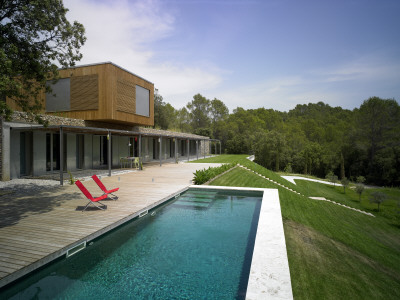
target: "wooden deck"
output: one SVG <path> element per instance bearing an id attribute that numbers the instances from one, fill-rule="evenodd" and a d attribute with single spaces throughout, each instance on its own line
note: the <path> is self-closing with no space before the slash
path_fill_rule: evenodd
<path id="1" fill-rule="evenodd" d="M 107 188 L 121 187 L 117 194 L 120 198 L 116 201 L 109 200 L 103 201 L 107 206 L 107 210 L 91 209 L 82 212 L 82 208 L 86 205 L 87 200 L 75 185 L 71 185 L 43 188 L 31 186 L 24 186 L 18 187 L 10 193 L 0 196 L 0 287 L 1 287 L 65 254 L 68 249 L 82 242 L 93 239 L 138 215 L 145 207 L 153 207 L 190 186 L 195 170 L 202 169 L 215 164 L 190 164 L 166 164 L 161 167 L 157 166 L 150 166 L 141 171 L 118 175 L 110 177 L 102 177 L 103 182 Z M 95 197 L 102 194 L 100 190 L 91 179 L 83 183 Z"/>

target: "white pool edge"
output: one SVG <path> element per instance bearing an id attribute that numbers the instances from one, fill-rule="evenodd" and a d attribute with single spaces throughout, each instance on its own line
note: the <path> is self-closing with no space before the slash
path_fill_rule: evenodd
<path id="1" fill-rule="evenodd" d="M 233 190 L 254 191 L 263 191 L 263 196 L 257 230 L 248 284 L 246 298 L 250 300 L 259 299 L 293 299 L 289 267 L 285 240 L 281 210 L 278 189 L 245 188 L 239 187 L 209 186 L 190 186 L 190 188 L 213 189 Z"/>

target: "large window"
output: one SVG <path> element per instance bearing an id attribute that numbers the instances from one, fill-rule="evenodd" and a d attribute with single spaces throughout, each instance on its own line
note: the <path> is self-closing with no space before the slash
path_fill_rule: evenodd
<path id="1" fill-rule="evenodd" d="M 46 133 L 46 171 L 49 171 L 60 170 L 60 134 L 56 133 Z"/>
<path id="2" fill-rule="evenodd" d="M 50 81 L 46 84 L 51 87 L 52 91 L 51 93 L 46 93 L 46 110 L 47 112 L 70 111 L 70 81 L 69 77 L 64 79 L 60 79 L 54 84 Z"/>
<path id="3" fill-rule="evenodd" d="M 136 114 L 149 117 L 150 115 L 150 91 L 140 86 L 136 85 Z"/>

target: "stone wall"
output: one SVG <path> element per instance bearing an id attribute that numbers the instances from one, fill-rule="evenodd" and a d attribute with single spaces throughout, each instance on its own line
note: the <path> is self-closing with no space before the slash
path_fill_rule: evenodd
<path id="1" fill-rule="evenodd" d="M 61 116 L 47 115 L 40 115 L 42 119 L 49 122 L 49 126 L 54 125 L 59 125 L 78 126 L 85 126 L 85 122 L 86 121 L 77 119 L 67 118 Z M 12 116 L 12 122 L 21 122 L 29 124 L 37 124 L 27 113 L 23 112 L 15 111 Z"/>

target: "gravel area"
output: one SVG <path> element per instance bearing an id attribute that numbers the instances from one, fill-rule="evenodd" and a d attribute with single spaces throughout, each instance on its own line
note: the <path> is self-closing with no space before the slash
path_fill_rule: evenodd
<path id="1" fill-rule="evenodd" d="M 14 180 L 4 181 L 0 181 L 0 189 L 7 188 L 12 188 L 16 186 L 26 185 L 33 186 L 31 185 L 40 186 L 53 186 L 60 185 L 59 181 L 51 180 L 31 179 L 12 179 Z"/>

